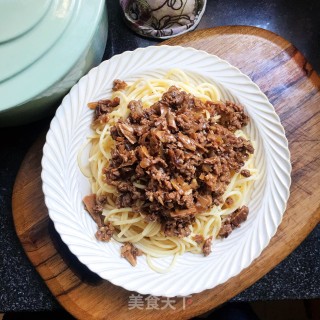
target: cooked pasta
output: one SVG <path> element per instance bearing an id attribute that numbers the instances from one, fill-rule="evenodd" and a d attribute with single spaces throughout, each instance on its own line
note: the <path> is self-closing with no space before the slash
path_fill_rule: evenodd
<path id="1" fill-rule="evenodd" d="M 194 220 L 190 226 L 190 234 L 185 237 L 168 236 L 163 231 L 160 221 L 147 221 L 144 214 L 135 210 L 132 206 L 119 208 L 116 203 L 119 192 L 116 187 L 106 182 L 105 171 L 108 167 L 112 158 L 112 151 L 115 146 L 115 142 L 111 134 L 111 129 L 121 119 L 126 119 L 130 113 L 128 105 L 131 100 L 141 101 L 143 109 L 147 109 L 161 99 L 162 95 L 174 86 L 198 98 L 203 102 L 210 101 L 216 102 L 221 100 L 219 91 L 215 85 L 210 83 L 197 83 L 194 79 L 187 76 L 182 70 L 172 69 L 162 78 L 139 79 L 122 90 L 114 91 L 109 99 L 119 98 L 119 105 L 109 112 L 107 120 L 100 123 L 96 121 L 93 126 L 94 132 L 87 138 L 90 145 L 90 153 L 88 164 L 80 164 L 81 152 L 79 154 L 79 165 L 82 171 L 90 180 L 92 191 L 97 197 L 105 197 L 102 213 L 105 223 L 111 223 L 114 228 L 113 239 L 122 243 L 129 242 L 133 244 L 145 254 L 150 268 L 158 272 L 167 272 L 172 269 L 177 258 L 185 252 L 190 252 L 196 254 L 202 253 L 203 243 L 196 242 L 195 237 L 201 235 L 203 239 L 216 238 L 222 225 L 223 219 L 227 217 L 241 207 L 248 204 L 253 184 L 257 176 L 257 170 L 254 165 L 254 158 L 252 153 L 240 170 L 249 170 L 250 174 L 246 177 L 239 172 L 232 172 L 231 180 L 222 196 L 221 204 L 211 206 L 208 210 L 194 215 Z M 158 268 L 153 260 L 165 256 L 172 256 L 172 263 L 165 269 Z M 247 134 L 241 129 L 234 132 L 235 136 L 248 140 Z M 134 187 L 143 191 L 147 186 L 140 181 L 133 181 Z M 218 124 L 221 117 L 218 114 L 215 119 Z M 231 199 L 230 204 L 226 206 L 225 199 Z"/>

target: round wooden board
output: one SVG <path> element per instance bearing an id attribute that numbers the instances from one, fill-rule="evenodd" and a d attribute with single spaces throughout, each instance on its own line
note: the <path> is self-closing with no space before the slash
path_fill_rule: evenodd
<path id="1" fill-rule="evenodd" d="M 192 296 L 192 304 L 183 308 L 183 298 L 176 298 L 175 310 L 166 307 L 164 310 L 128 309 L 129 297 L 132 293 L 101 279 L 90 271 L 73 256 L 61 240 L 48 216 L 41 187 L 41 167 L 42 149 L 45 139 L 44 135 L 36 142 L 27 155 L 21 167 L 16 180 L 13 197 L 13 215 L 17 233 L 28 256 L 51 291 L 65 309 L 78 319 L 145 319 L 186 319 L 203 313 L 225 302 L 255 282 L 272 269 L 299 245 L 319 221 L 320 183 L 320 109 L 320 79 L 298 50 L 290 43 L 273 33 L 255 27 L 219 27 L 217 28 L 192 32 L 180 37 L 170 39 L 162 44 L 187 46 L 203 50 L 227 60 L 246 74 L 259 85 L 262 91 L 267 95 L 280 117 L 288 138 L 293 167 L 291 193 L 286 212 L 276 234 L 261 255 L 246 269 L 225 283 L 215 288 Z"/>

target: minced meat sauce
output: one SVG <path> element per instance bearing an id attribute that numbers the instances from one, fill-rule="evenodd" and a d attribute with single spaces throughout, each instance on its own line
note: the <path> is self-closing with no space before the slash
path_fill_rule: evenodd
<path id="1" fill-rule="evenodd" d="M 189 225 L 194 221 L 195 215 L 203 212 L 216 205 L 220 205 L 223 201 L 222 197 L 234 173 L 239 172 L 247 159 L 254 151 L 252 144 L 244 138 L 235 136 L 234 132 L 244 127 L 249 120 L 242 107 L 232 102 L 204 102 L 172 85 L 160 100 L 144 110 L 140 101 L 131 101 L 128 106 L 130 113 L 127 119 L 120 119 L 111 129 L 111 135 L 115 142 L 111 155 L 109 166 L 104 169 L 105 181 L 116 188 L 119 195 L 116 202 L 117 207 L 133 207 L 135 211 L 142 213 L 147 221 L 159 221 L 162 225 L 165 235 L 182 237 L 190 235 Z M 101 117 L 105 117 L 119 101 L 108 101 L 108 106 L 104 108 L 97 106 L 95 121 Z M 240 172 L 245 176 L 247 172 Z"/>

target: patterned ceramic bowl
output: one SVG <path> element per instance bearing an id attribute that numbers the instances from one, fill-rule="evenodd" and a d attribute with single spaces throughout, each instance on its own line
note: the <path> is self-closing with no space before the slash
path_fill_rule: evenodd
<path id="1" fill-rule="evenodd" d="M 206 4 L 206 0 L 120 0 L 121 7 L 122 7 L 125 19 L 128 25 L 136 32 L 143 36 L 156 38 L 165 39 L 182 34 L 194 29 L 198 24 L 205 10 Z"/>

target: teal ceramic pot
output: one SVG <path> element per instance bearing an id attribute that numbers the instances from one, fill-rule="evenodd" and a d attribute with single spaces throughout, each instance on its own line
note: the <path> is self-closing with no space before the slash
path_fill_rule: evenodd
<path id="1" fill-rule="evenodd" d="M 99 64 L 104 53 L 107 37 L 107 14 L 104 0 L 0 0 L 0 127 L 29 123 L 52 114 L 63 97 L 77 81 L 93 67 Z"/>

